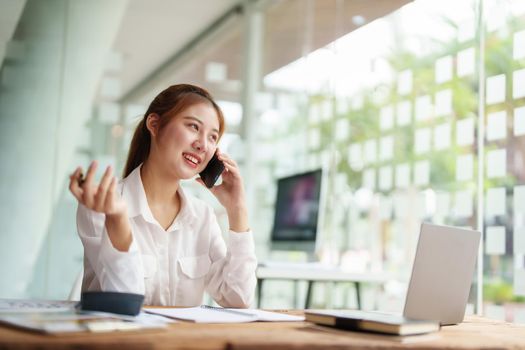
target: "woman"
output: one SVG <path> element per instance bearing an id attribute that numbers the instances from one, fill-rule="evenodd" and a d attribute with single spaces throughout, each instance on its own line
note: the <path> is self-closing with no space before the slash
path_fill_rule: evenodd
<path id="1" fill-rule="evenodd" d="M 217 144 L 224 131 L 224 118 L 221 110 L 206 90 L 193 85 L 182 84 L 172 86 L 163 91 L 153 100 L 134 133 L 122 181 L 118 184 L 111 167 L 107 168 L 99 184 L 94 183 L 97 162 L 91 162 L 84 181 L 80 166 L 70 177 L 70 190 L 79 202 L 77 217 L 78 232 L 84 246 L 84 266 L 83 291 L 118 291 L 145 294 L 145 305 L 160 305 L 195 306 L 202 302 L 204 291 L 208 292 L 219 305 L 227 307 L 248 307 L 252 302 L 256 281 L 255 276 L 256 260 L 252 233 L 249 228 L 242 180 L 236 162 L 218 150 Z M 203 202 L 185 193 L 180 185 L 181 180 L 192 178 L 203 170 L 216 151 L 225 168 L 221 185 L 211 188 L 211 192 L 226 209 L 230 229 L 227 246 L 224 241 L 212 208 Z"/>

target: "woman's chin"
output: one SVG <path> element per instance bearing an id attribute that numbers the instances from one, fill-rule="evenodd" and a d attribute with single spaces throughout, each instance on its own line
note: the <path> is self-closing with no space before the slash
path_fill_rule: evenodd
<path id="1" fill-rule="evenodd" d="M 183 171 L 179 172 L 180 178 L 180 179 L 185 180 L 191 179 L 200 173 L 196 170 L 190 170 L 186 169 Z"/>

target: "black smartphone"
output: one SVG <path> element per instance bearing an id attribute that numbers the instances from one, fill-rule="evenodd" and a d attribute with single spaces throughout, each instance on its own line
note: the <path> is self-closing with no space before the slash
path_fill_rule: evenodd
<path id="1" fill-rule="evenodd" d="M 223 162 L 218 159 L 217 153 L 215 153 L 203 171 L 199 174 L 207 188 L 212 188 L 225 168 Z"/>

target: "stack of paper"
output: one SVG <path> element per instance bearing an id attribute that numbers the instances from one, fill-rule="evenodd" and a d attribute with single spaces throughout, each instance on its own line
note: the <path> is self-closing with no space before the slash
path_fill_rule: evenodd
<path id="1" fill-rule="evenodd" d="M 35 311 L 58 310 L 73 310 L 78 302 L 74 301 L 48 300 L 24 299 L 0 299 L 0 312 L 5 311 Z"/>
<path id="2" fill-rule="evenodd" d="M 143 313 L 140 314 L 136 317 L 97 312 L 81 312 L 75 309 L 76 302 L 60 301 L 16 300 L 0 299 L 0 322 L 12 326 L 34 331 L 46 333 L 99 332 L 135 330 L 158 328 L 164 328 L 170 321 L 160 317 Z"/>

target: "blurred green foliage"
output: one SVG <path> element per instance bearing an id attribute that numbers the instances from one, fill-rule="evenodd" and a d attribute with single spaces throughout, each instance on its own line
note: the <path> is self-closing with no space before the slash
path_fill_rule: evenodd
<path id="1" fill-rule="evenodd" d="M 493 302 L 499 305 L 510 302 L 516 302 L 521 303 L 525 302 L 525 296 L 518 296 L 514 295 L 513 287 L 511 283 L 506 282 L 502 280 L 499 280 L 491 282 L 485 283 L 483 287 L 483 292 L 484 300 Z"/>

